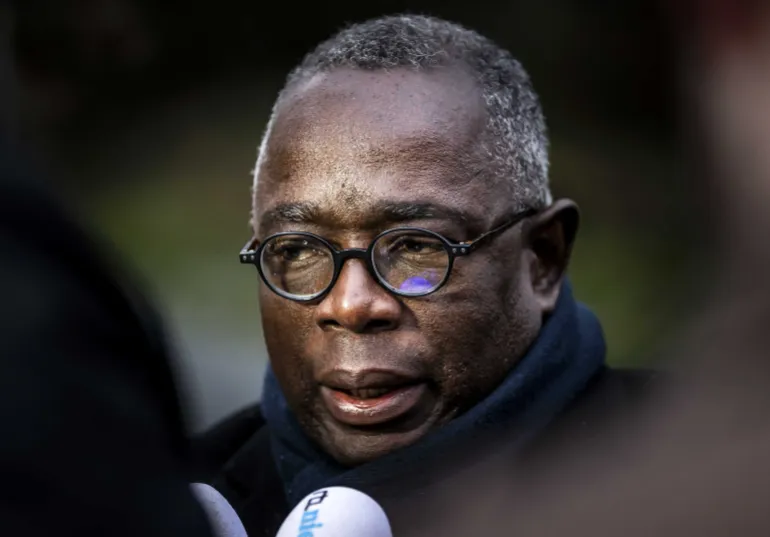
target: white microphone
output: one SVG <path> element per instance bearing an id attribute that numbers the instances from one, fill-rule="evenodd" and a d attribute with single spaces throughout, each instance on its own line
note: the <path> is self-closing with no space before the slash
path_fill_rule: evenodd
<path id="1" fill-rule="evenodd" d="M 389 521 L 381 506 L 369 496 L 357 490 L 345 487 L 330 487 L 313 492 L 305 497 L 292 511 L 279 529 L 277 537 L 393 537 Z"/>
<path id="2" fill-rule="evenodd" d="M 200 483 L 193 483 L 191 486 L 193 493 L 201 504 L 214 531 L 214 534 L 218 537 L 248 537 L 243 525 L 235 511 L 226 499 L 215 489 L 208 485 Z"/>

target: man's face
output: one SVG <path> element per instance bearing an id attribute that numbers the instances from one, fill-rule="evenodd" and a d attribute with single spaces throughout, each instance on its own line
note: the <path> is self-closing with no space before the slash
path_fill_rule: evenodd
<path id="1" fill-rule="evenodd" d="M 465 410 L 493 390 L 536 337 L 543 313 L 553 303 L 532 284 L 542 274 L 537 256 L 529 247 L 521 224 L 504 231 L 467 258 L 456 259 L 448 284 L 429 296 L 414 298 L 396 297 L 377 283 L 361 259 L 347 260 L 334 287 L 321 301 L 298 304 L 274 294 L 263 283 L 260 296 L 264 330 L 272 367 L 293 412 L 309 436 L 342 464 L 357 465 L 413 442 Z M 367 248 L 377 233 L 399 226 L 421 226 L 457 241 L 469 241 L 511 217 L 514 200 L 511 190 L 487 175 L 477 145 L 486 121 L 479 88 L 463 71 L 446 69 L 428 74 L 402 70 L 368 72 L 341 69 L 315 77 L 295 88 L 279 107 L 259 179 L 255 202 L 259 240 L 280 231 L 307 231 L 322 236 L 338 248 Z M 419 205 L 424 210 L 392 210 Z"/>

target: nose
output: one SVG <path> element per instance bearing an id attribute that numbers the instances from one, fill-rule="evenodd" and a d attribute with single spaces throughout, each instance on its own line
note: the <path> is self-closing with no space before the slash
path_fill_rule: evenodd
<path id="1" fill-rule="evenodd" d="M 402 312 L 402 306 L 400 302 L 377 283 L 369 272 L 363 260 L 351 259 L 345 263 L 333 288 L 317 307 L 315 313 L 317 325 L 325 330 L 342 329 L 357 333 L 374 333 L 397 329 Z"/>

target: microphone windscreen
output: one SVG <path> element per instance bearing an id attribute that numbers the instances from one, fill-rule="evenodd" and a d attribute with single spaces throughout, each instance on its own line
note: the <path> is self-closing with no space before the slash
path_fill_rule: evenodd
<path id="1" fill-rule="evenodd" d="M 393 537 L 389 521 L 381 506 L 369 496 L 357 490 L 345 487 L 330 487 L 313 492 L 305 497 L 292 511 L 279 529 L 277 537 Z"/>
<path id="2" fill-rule="evenodd" d="M 214 531 L 214 534 L 218 537 L 247 537 L 247 533 L 235 511 L 226 499 L 215 489 L 208 485 L 199 483 L 195 483 L 190 486 L 194 494 L 205 511 Z"/>

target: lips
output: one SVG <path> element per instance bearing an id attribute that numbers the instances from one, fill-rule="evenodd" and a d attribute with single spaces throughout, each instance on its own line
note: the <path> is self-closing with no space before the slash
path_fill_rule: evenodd
<path id="1" fill-rule="evenodd" d="M 427 385 L 418 379 L 386 371 L 368 371 L 360 372 L 334 371 L 324 377 L 321 383 L 321 393 L 323 401 L 334 419 L 346 425 L 355 426 L 368 426 L 382 424 L 401 418 L 417 408 L 427 393 Z"/>

